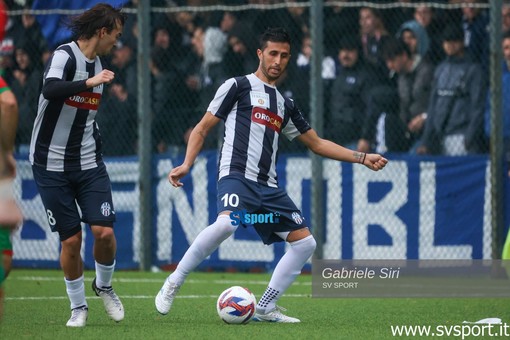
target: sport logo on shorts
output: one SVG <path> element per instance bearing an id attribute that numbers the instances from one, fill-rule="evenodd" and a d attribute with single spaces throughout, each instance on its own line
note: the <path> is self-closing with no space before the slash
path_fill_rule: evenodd
<path id="1" fill-rule="evenodd" d="M 103 202 L 101 205 L 101 212 L 104 217 L 110 216 L 111 212 L 111 207 L 109 203 L 107 202 Z"/>
<path id="2" fill-rule="evenodd" d="M 279 223 L 280 212 L 258 213 L 248 213 L 246 209 L 238 211 L 233 211 L 229 214 L 232 221 L 231 224 L 235 226 L 242 224 L 246 225 L 249 224 L 266 224 Z"/>
<path id="3" fill-rule="evenodd" d="M 292 217 L 295 223 L 299 225 L 303 223 L 303 218 L 301 216 L 298 212 L 293 212 L 292 215 Z"/>

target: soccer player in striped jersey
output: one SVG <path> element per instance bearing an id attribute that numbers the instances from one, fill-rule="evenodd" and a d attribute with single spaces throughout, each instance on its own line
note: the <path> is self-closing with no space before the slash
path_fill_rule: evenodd
<path id="1" fill-rule="evenodd" d="M 95 119 L 104 87 L 114 79 L 114 72 L 103 68 L 100 57 L 109 53 L 121 35 L 125 20 L 124 13 L 108 4 L 100 3 L 72 19 L 68 24 L 76 40 L 58 47 L 54 52 L 45 69 L 42 90 L 39 100 L 38 114 L 34 123 L 29 156 L 38 190 L 44 205 L 51 230 L 59 234 L 61 245 L 60 261 L 71 306 L 71 316 L 66 325 L 70 327 L 82 327 L 86 325 L 88 307 L 85 296 L 83 266 L 81 255 L 82 234 L 81 221 L 89 224 L 94 240 L 93 254 L 95 261 L 96 276 L 92 284 L 92 290 L 102 299 L 108 316 L 119 323 L 124 317 L 124 308 L 119 298 L 110 285 L 115 266 L 116 240 L 113 228 L 115 213 L 112 197 L 110 180 L 102 159 L 101 139 Z"/>
<path id="2" fill-rule="evenodd" d="M 11 269 L 12 255 L 11 231 L 19 225 L 22 221 L 22 217 L 21 212 L 14 199 L 13 194 L 13 181 L 16 174 L 16 163 L 13 155 L 16 131 L 18 120 L 18 106 L 16 98 L 2 77 L 0 77 L 0 321 L 3 313 L 3 301 L 4 297 L 3 282 Z"/>
<path id="3" fill-rule="evenodd" d="M 305 120 L 293 101 L 280 95 L 275 85 L 287 67 L 290 57 L 290 37 L 283 28 L 269 28 L 261 35 L 258 50 L 259 66 L 255 73 L 230 79 L 219 87 L 204 116 L 191 133 L 183 164 L 171 170 L 168 176 L 169 182 L 175 187 L 183 186 L 180 179 L 188 173 L 202 147 L 205 137 L 211 129 L 223 119 L 225 126 L 225 134 L 219 165 L 218 198 L 217 202 L 218 216 L 215 222 L 203 230 L 192 243 L 175 270 L 165 281 L 154 301 L 159 314 L 167 314 L 177 293 L 188 275 L 194 269 L 236 230 L 241 212 L 278 215 L 278 222 L 254 223 L 254 227 L 265 244 L 286 241 L 290 246 L 275 268 L 268 286 L 258 303 L 254 320 L 261 321 L 295 323 L 301 320 L 282 314 L 282 309 L 275 304 L 295 279 L 315 249 L 316 243 L 300 211 L 284 190 L 278 187 L 276 168 L 278 141 L 281 133 L 291 140 L 297 138 L 315 153 L 336 160 L 362 164 L 375 171 L 383 169 L 388 161 L 380 155 L 363 153 L 347 149 L 328 140 L 320 138 Z"/>

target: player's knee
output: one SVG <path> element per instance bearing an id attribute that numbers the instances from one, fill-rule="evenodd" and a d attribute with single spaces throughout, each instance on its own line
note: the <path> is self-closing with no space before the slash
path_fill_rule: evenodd
<path id="1" fill-rule="evenodd" d="M 79 233 L 74 235 L 65 239 L 65 240 L 61 241 L 62 247 L 62 251 L 66 253 L 71 256 L 74 254 L 75 255 L 79 255 L 81 249 L 81 245 L 82 241 L 81 232 Z"/>
<path id="2" fill-rule="evenodd" d="M 312 255 L 316 248 L 316 241 L 313 236 L 314 235 L 310 235 L 302 239 L 289 243 L 294 249 L 298 249 L 301 252 L 310 256 Z"/>
<path id="3" fill-rule="evenodd" d="M 98 242 L 109 243 L 113 242 L 115 238 L 113 228 L 109 227 L 103 227 L 95 226 L 93 227 L 92 228 L 92 232 L 96 241 Z"/>
<path id="4" fill-rule="evenodd" d="M 215 223 L 216 228 L 221 231 L 222 234 L 233 234 L 237 228 L 237 226 L 234 226 L 231 219 L 229 215 L 218 215 L 217 219 Z"/>

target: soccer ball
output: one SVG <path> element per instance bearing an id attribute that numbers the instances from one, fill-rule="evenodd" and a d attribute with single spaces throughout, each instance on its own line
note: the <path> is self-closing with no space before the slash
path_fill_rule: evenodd
<path id="1" fill-rule="evenodd" d="M 227 289 L 221 293 L 217 301 L 217 311 L 220 318 L 227 324 L 245 324 L 249 322 L 254 315 L 257 302 L 255 296 L 248 289 L 238 286 L 234 286 Z"/>

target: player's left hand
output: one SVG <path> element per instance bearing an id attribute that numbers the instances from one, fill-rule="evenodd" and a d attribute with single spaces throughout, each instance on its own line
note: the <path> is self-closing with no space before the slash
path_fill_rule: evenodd
<path id="1" fill-rule="evenodd" d="M 385 167 L 388 162 L 388 160 L 380 155 L 378 154 L 369 154 L 367 153 L 363 164 L 370 169 L 376 171 L 381 170 Z"/>
<path id="2" fill-rule="evenodd" d="M 108 84 L 112 82 L 115 76 L 114 72 L 111 71 L 107 69 L 103 69 L 100 73 L 97 74 L 93 77 L 86 80 L 86 84 L 88 88 L 90 88 L 98 86 L 102 84 L 107 83 Z"/>
<path id="3" fill-rule="evenodd" d="M 190 171 L 189 167 L 183 164 L 172 169 L 168 176 L 168 179 L 170 183 L 173 187 L 179 187 L 183 186 L 183 183 L 179 180 L 183 177 Z"/>

